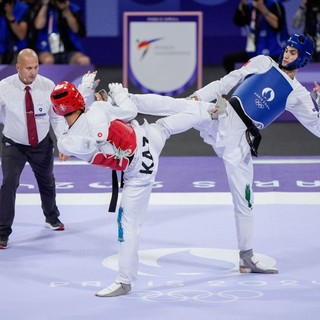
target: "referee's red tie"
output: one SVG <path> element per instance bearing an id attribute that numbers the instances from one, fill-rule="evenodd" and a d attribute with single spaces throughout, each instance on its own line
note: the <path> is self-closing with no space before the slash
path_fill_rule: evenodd
<path id="1" fill-rule="evenodd" d="M 29 142 L 32 147 L 36 147 L 38 144 L 38 138 L 36 124 L 34 113 L 34 107 L 32 99 L 30 92 L 30 86 L 26 86 L 25 88 L 26 92 L 25 96 L 26 112 L 28 135 Z"/>

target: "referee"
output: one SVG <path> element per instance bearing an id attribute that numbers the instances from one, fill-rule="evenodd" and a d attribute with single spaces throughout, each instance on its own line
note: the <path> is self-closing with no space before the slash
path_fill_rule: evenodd
<path id="1" fill-rule="evenodd" d="M 3 125 L 2 151 L 1 166 L 3 177 L 0 193 L 0 249 L 6 248 L 8 244 L 8 239 L 11 233 L 15 214 L 15 207 L 16 191 L 18 187 L 21 174 L 27 161 L 30 165 L 35 176 L 39 189 L 41 200 L 41 205 L 45 218 L 45 226 L 53 230 L 64 230 L 64 225 L 59 219 L 60 214 L 56 202 L 56 195 L 55 180 L 53 172 L 53 163 L 54 159 L 53 142 L 49 134 L 51 124 L 57 138 L 63 133 L 65 126 L 65 118 L 57 116 L 53 111 L 50 99 L 50 95 L 55 85 L 52 81 L 38 74 L 39 62 L 37 54 L 32 49 L 24 49 L 18 53 L 16 68 L 17 73 L 0 81 L 0 114 Z"/>

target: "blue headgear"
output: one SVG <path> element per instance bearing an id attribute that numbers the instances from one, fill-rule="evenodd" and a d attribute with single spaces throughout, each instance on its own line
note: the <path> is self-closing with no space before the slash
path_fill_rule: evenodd
<path id="1" fill-rule="evenodd" d="M 279 63 L 281 67 L 287 70 L 299 69 L 299 68 L 303 67 L 308 64 L 308 63 L 311 59 L 313 53 L 314 47 L 313 40 L 307 36 L 299 34 L 294 34 L 286 41 L 285 45 L 281 54 L 279 58 Z M 287 46 L 295 47 L 298 51 L 298 58 L 294 61 L 285 66 L 281 66 L 281 65 L 283 58 L 284 53 Z"/>

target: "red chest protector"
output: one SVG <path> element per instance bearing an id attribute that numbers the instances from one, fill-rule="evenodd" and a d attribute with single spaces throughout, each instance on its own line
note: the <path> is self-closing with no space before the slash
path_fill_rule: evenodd
<path id="1" fill-rule="evenodd" d="M 114 154 L 105 154 L 101 152 L 96 153 L 90 163 L 92 164 L 109 168 L 113 170 L 117 170 L 122 171 L 126 170 L 130 162 L 130 158 L 134 153 L 137 147 L 136 141 L 136 137 L 135 133 L 133 129 L 130 125 L 123 122 L 119 120 L 114 120 L 110 123 L 108 135 L 106 140 L 113 146 L 114 150 Z"/>

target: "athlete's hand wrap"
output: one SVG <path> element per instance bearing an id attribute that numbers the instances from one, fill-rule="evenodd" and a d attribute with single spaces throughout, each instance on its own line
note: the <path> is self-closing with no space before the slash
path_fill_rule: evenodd
<path id="1" fill-rule="evenodd" d="M 82 82 L 81 83 L 78 87 L 78 89 L 84 98 L 86 98 L 94 94 L 95 90 L 98 85 L 100 80 L 95 80 L 96 75 L 97 73 L 96 71 L 92 72 L 88 71 L 82 78 Z"/>
<path id="2" fill-rule="evenodd" d="M 320 86 L 315 80 L 314 82 L 314 87 L 312 92 L 311 95 L 318 105 L 320 108 Z"/>
<path id="3" fill-rule="evenodd" d="M 123 87 L 121 83 L 110 83 L 109 86 L 109 91 L 108 95 L 112 98 L 115 104 L 120 105 L 125 99 L 129 98 L 128 88 L 123 88 Z"/>
<path id="4" fill-rule="evenodd" d="M 200 101 L 200 100 L 199 96 L 195 93 L 191 94 L 190 96 L 186 97 L 187 100 L 191 100 Z"/>
<path id="5" fill-rule="evenodd" d="M 225 99 L 219 95 L 218 95 L 215 103 L 210 104 L 210 108 L 209 106 L 208 111 L 212 119 L 217 119 L 221 116 L 223 116 L 227 115 L 226 109 L 227 103 L 226 99 Z"/>
<path id="6" fill-rule="evenodd" d="M 113 105 L 115 105 L 115 104 L 111 96 L 109 95 L 108 94 L 105 89 L 103 89 L 99 90 L 96 94 L 95 92 L 96 101 L 103 101 L 108 102 Z"/>
<path id="7" fill-rule="evenodd" d="M 317 103 L 320 108 L 320 91 L 317 92 L 316 101 Z"/>

